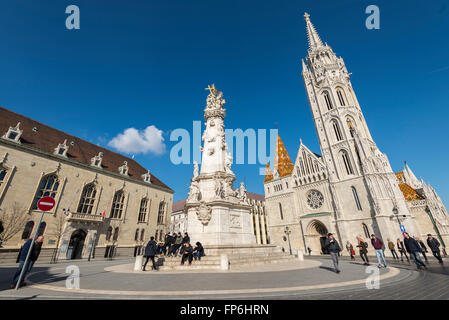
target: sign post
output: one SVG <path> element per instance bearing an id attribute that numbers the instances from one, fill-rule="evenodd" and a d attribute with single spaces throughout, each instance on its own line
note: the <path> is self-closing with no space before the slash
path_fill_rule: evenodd
<path id="1" fill-rule="evenodd" d="M 15 290 L 18 290 L 26 271 L 28 268 L 28 261 L 34 246 L 34 243 L 38 235 L 38 232 L 40 228 L 45 212 L 51 210 L 55 205 L 55 200 L 51 197 L 43 197 L 38 201 L 37 205 L 39 210 L 41 210 L 41 215 L 36 229 L 32 238 L 32 241 L 28 250 L 26 258 L 24 263 L 18 280 L 16 284 Z"/>

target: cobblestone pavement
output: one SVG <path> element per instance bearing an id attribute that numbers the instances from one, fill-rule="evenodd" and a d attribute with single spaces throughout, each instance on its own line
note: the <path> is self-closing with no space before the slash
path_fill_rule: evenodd
<path id="1" fill-rule="evenodd" d="M 17 291 L 7 289 L 16 266 L 0 267 L 0 299 L 205 299 L 302 299 L 306 300 L 315 299 L 364 299 L 449 299 L 449 269 L 432 262 L 428 271 L 417 273 L 414 264 L 388 262 L 395 268 L 380 269 L 381 279 L 379 289 L 368 290 L 365 285 L 365 280 L 368 276 L 366 269 L 359 261 L 353 262 L 343 258 L 341 262 L 342 274 L 335 274 L 331 269 L 331 261 L 326 257 L 306 257 L 306 259 L 319 260 L 322 265 L 304 269 L 285 270 L 273 264 L 273 271 L 255 272 L 244 271 L 229 273 L 176 273 L 172 274 L 152 272 L 132 274 L 105 271 L 105 268 L 116 265 L 129 264 L 133 260 L 99 261 L 75 261 L 81 271 L 80 286 L 85 292 L 79 293 L 64 288 L 68 276 L 65 272 L 69 263 L 64 262 L 53 265 L 36 266 L 28 280 L 43 287 L 27 286 Z M 299 289 L 289 290 L 293 287 Z"/>

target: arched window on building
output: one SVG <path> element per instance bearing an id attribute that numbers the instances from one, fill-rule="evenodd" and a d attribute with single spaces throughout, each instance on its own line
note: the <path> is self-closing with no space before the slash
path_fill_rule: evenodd
<path id="1" fill-rule="evenodd" d="M 0 188 L 5 179 L 6 175 L 7 172 L 5 168 L 0 165 Z"/>
<path id="2" fill-rule="evenodd" d="M 282 221 L 284 219 L 283 214 L 282 205 L 283 204 L 279 203 L 280 217 Z"/>
<path id="3" fill-rule="evenodd" d="M 355 202 L 358 210 L 361 211 L 362 209 L 360 201 L 358 195 L 356 188 L 353 186 L 351 187 Z"/>
<path id="4" fill-rule="evenodd" d="M 119 236 L 119 227 L 117 227 L 114 229 L 113 240 L 113 241 L 117 241 Z"/>
<path id="5" fill-rule="evenodd" d="M 123 190 L 120 190 L 115 193 L 113 200 L 110 217 L 112 218 L 116 218 L 120 219 L 121 218 L 124 205 L 125 194 L 124 194 Z"/>
<path id="6" fill-rule="evenodd" d="M 341 88 L 337 88 L 337 90 L 336 90 L 340 105 L 343 106 L 347 105 L 346 104 L 345 102 L 346 98 L 345 100 L 345 95 L 342 89 Z"/>
<path id="7" fill-rule="evenodd" d="M 142 229 L 140 235 L 140 241 L 144 241 L 144 237 L 145 231 L 146 230 Z"/>
<path id="8" fill-rule="evenodd" d="M 139 233 L 139 229 L 136 229 L 134 240 L 137 241 L 138 241 Z"/>
<path id="9" fill-rule="evenodd" d="M 145 197 L 141 199 L 139 212 L 138 221 L 139 222 L 145 222 L 146 220 L 146 216 L 148 204 L 148 198 Z"/>
<path id="10" fill-rule="evenodd" d="M 324 91 L 323 93 L 323 97 L 326 104 L 328 110 L 332 110 L 333 108 L 333 106 L 331 100 L 330 95 L 328 91 Z"/>
<path id="11" fill-rule="evenodd" d="M 111 239 L 112 233 L 113 230 L 111 226 L 109 227 L 108 227 L 106 235 L 106 240 L 109 241 Z"/>
<path id="12" fill-rule="evenodd" d="M 25 226 L 23 231 L 21 239 L 22 238 L 24 240 L 29 239 L 34 226 L 34 221 L 28 221 Z"/>
<path id="13" fill-rule="evenodd" d="M 36 210 L 38 209 L 37 204 L 38 201 L 43 197 L 49 196 L 55 199 L 58 189 L 60 183 L 59 182 L 58 176 L 55 174 L 50 174 L 48 175 L 47 175 L 42 178 L 35 196 L 35 198 L 32 205 L 32 210 Z"/>
<path id="14" fill-rule="evenodd" d="M 164 220 L 165 208 L 165 202 L 163 201 L 161 201 L 159 205 L 158 216 L 157 222 L 158 224 L 162 224 Z"/>
<path id="15" fill-rule="evenodd" d="M 339 141 L 343 140 L 343 137 L 339 126 L 337 121 L 336 120 L 332 120 L 331 122 L 334 130 L 335 136 L 337 141 Z"/>
<path id="16" fill-rule="evenodd" d="M 370 233 L 368 228 L 365 223 L 362 223 L 362 226 L 365 237 L 368 239 L 370 238 Z"/>
<path id="17" fill-rule="evenodd" d="M 93 209 L 96 197 L 96 189 L 95 184 L 91 183 L 86 185 L 83 189 L 83 190 L 78 208 L 78 212 L 81 213 L 87 214 L 91 214 Z"/>
<path id="18" fill-rule="evenodd" d="M 354 174 L 348 154 L 345 150 L 343 150 L 340 152 L 343 163 L 347 174 L 350 175 Z"/>
<path id="19" fill-rule="evenodd" d="M 354 120 L 349 117 L 346 120 L 349 131 L 350 131 L 351 137 L 354 137 L 354 133 L 355 129 L 354 124 Z"/>
<path id="20" fill-rule="evenodd" d="M 39 236 L 42 236 L 44 234 L 46 227 L 46 222 L 41 222 L 39 228 L 38 227 L 38 231 L 37 235 Z"/>

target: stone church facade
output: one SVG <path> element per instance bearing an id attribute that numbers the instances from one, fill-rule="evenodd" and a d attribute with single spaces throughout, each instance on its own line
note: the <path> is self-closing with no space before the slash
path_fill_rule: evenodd
<path id="1" fill-rule="evenodd" d="M 423 181 L 416 178 L 407 165 L 404 171 L 394 174 L 386 154 L 382 153 L 372 138 L 355 93 L 352 87 L 349 74 L 342 58 L 336 56 L 331 47 L 323 43 L 311 22 L 309 15 L 305 13 L 305 18 L 309 47 L 307 59 L 302 62 L 302 74 L 321 149 L 321 155 L 314 153 L 301 142 L 294 162 L 292 162 L 279 136 L 273 169 L 267 164 L 264 186 L 267 212 L 269 217 L 269 230 L 273 243 L 288 249 L 288 237 L 294 250 L 305 250 L 309 247 L 314 255 L 324 252 L 323 243 L 328 232 L 335 233 L 342 247 L 349 241 L 356 246 L 356 236 L 360 235 L 366 240 L 374 233 L 385 241 L 402 238 L 401 227 L 414 236 L 424 239 L 428 233 L 433 234 L 444 246 L 449 243 L 449 217 L 443 204 L 434 189 Z"/>
<path id="2" fill-rule="evenodd" d="M 52 196 L 56 203 L 54 209 L 45 215 L 39 231 L 45 237 L 43 249 L 59 259 L 87 258 L 88 256 L 105 257 L 121 255 L 131 256 L 141 251 L 144 244 L 154 235 L 159 238 L 168 231 L 173 192 L 168 186 L 134 160 L 60 131 L 0 107 L 0 210 L 11 212 L 14 211 L 26 217 L 26 224 L 20 232 L 3 244 L 3 253 L 19 248 L 36 229 L 40 213 L 37 208 L 37 200 L 43 196 Z"/>

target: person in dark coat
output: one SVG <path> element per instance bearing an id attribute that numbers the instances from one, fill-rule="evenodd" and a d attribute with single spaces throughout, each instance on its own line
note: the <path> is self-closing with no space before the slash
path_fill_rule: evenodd
<path id="1" fill-rule="evenodd" d="M 187 259 L 189 263 L 189 265 L 191 265 L 193 258 L 193 248 L 190 244 L 189 242 L 188 242 L 184 244 L 184 248 L 182 256 L 181 265 L 185 265 L 184 264 Z"/>
<path id="2" fill-rule="evenodd" d="M 146 266 L 149 260 L 150 258 L 152 262 L 152 270 L 158 270 L 155 260 L 155 256 L 158 254 L 157 249 L 158 247 L 156 242 L 155 241 L 153 236 L 151 236 L 150 240 L 146 246 L 144 256 L 146 259 L 142 269 L 144 271 L 146 271 Z"/>
<path id="3" fill-rule="evenodd" d="M 193 255 L 195 260 L 201 260 L 201 257 L 204 256 L 205 256 L 204 248 L 200 242 L 196 242 L 196 245 L 194 249 L 193 250 Z"/>
<path id="4" fill-rule="evenodd" d="M 424 258 L 426 263 L 428 263 L 428 260 L 426 254 L 428 252 L 427 248 L 422 240 L 421 240 L 417 237 L 415 237 L 415 239 L 420 245 L 422 249 L 421 254 L 422 254 Z"/>
<path id="5" fill-rule="evenodd" d="M 338 256 L 342 250 L 338 243 L 338 242 L 334 237 L 332 233 L 329 233 L 325 243 L 325 248 L 327 249 L 331 256 L 333 262 L 334 268 L 334 269 L 337 274 L 341 272 L 341 271 L 338 267 Z"/>
<path id="6" fill-rule="evenodd" d="M 34 242 L 33 247 L 31 252 L 26 267 L 25 265 L 25 261 L 28 254 L 29 249 L 33 242 L 33 239 L 29 238 L 21 248 L 18 255 L 16 262 L 20 264 L 15 274 L 13 279 L 13 283 L 11 284 L 11 288 L 15 288 L 18 281 L 23 268 L 25 268 L 25 272 L 24 272 L 20 286 L 27 285 L 24 281 L 26 276 L 31 270 L 34 264 L 37 260 L 40 254 L 43 241 L 44 237 L 40 235 Z"/>
<path id="7" fill-rule="evenodd" d="M 439 250 L 440 244 L 437 239 L 433 238 L 431 234 L 428 234 L 427 237 L 427 243 L 432 252 L 432 253 L 437 260 L 438 260 L 440 264 L 443 264 L 443 261 L 440 254 L 440 248 Z"/>
<path id="8" fill-rule="evenodd" d="M 407 251 L 403 242 L 398 238 L 397 241 L 397 246 L 399 253 L 400 251 L 401 257 L 401 262 L 403 262 L 403 255 L 405 255 L 407 262 L 410 263 L 407 253 Z"/>
<path id="9" fill-rule="evenodd" d="M 404 244 L 407 250 L 414 261 L 418 269 L 418 271 L 421 271 L 423 267 L 427 271 L 427 267 L 420 257 L 420 253 L 422 249 L 420 245 L 414 238 L 410 237 L 408 233 L 407 232 L 403 232 L 404 240 Z"/>
<path id="10" fill-rule="evenodd" d="M 367 255 L 368 251 L 367 249 L 368 247 L 368 243 L 364 241 L 363 240 L 361 236 L 357 236 L 358 245 L 356 247 L 360 248 L 359 249 L 359 253 L 361 257 L 364 262 L 364 265 L 369 265 L 369 260 Z"/>
<path id="11" fill-rule="evenodd" d="M 184 238 L 183 236 L 182 244 L 189 243 L 190 243 L 190 238 L 187 232 L 185 233 L 184 234 Z"/>
<path id="12" fill-rule="evenodd" d="M 170 252 L 171 236 L 167 233 L 166 235 L 165 233 L 164 239 L 163 250 L 163 254 L 168 256 L 170 253 Z"/>

